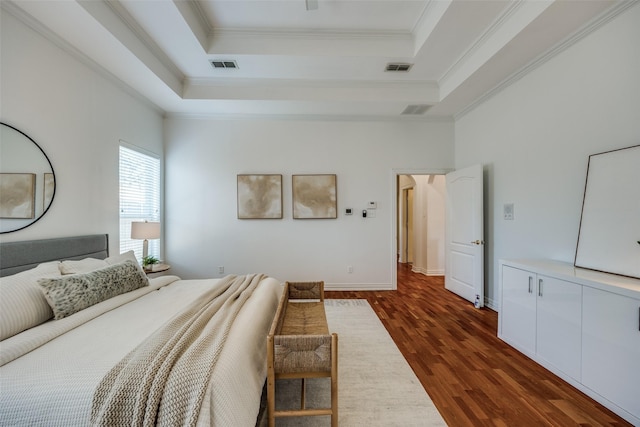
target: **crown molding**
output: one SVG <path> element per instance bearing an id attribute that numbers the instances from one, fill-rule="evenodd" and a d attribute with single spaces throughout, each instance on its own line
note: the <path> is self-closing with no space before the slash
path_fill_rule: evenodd
<path id="1" fill-rule="evenodd" d="M 438 85 L 434 83 L 417 82 L 355 81 L 333 81 L 285 79 L 271 79 L 267 80 L 253 79 L 195 79 L 185 82 L 184 89 L 182 95 L 183 99 L 200 100 L 244 100 L 322 102 L 395 102 L 405 104 L 427 104 L 432 105 L 440 100 Z"/>
<path id="2" fill-rule="evenodd" d="M 487 44 L 491 37 L 496 34 L 523 5 L 526 0 L 518 0 L 510 4 L 497 19 L 489 26 L 487 30 L 480 35 L 469 47 L 451 66 L 440 79 L 440 82 L 445 81 L 458 71 L 471 57 Z"/>
<path id="3" fill-rule="evenodd" d="M 174 0 L 174 4 L 198 41 L 203 50 L 205 53 L 210 42 L 210 37 L 212 30 L 212 26 L 203 10 L 200 2 L 192 0 L 180 1 L 182 0 Z"/>
<path id="4" fill-rule="evenodd" d="M 207 35 L 211 35 L 213 31 L 213 26 L 210 22 L 208 18 L 201 5 L 201 2 L 193 0 L 188 0 L 185 2 L 189 6 L 194 14 L 197 18 L 200 24 L 207 34 Z M 174 3 L 178 4 L 182 2 L 179 0 L 174 0 Z"/>
<path id="5" fill-rule="evenodd" d="M 175 64 L 131 15 L 125 7 L 118 1 L 102 1 L 129 30 L 158 62 L 178 81 L 183 81 L 185 76 Z"/>
<path id="6" fill-rule="evenodd" d="M 343 30 L 342 31 L 317 29 L 312 31 L 300 29 L 288 29 L 270 30 L 258 28 L 214 28 L 211 33 L 213 37 L 257 38 L 286 39 L 304 39 L 316 41 L 321 40 L 383 40 L 392 40 L 405 41 L 413 39 L 413 34 L 408 31 L 369 31 L 355 30 L 351 31 Z"/>
<path id="7" fill-rule="evenodd" d="M 52 31 L 40 22 L 24 11 L 11 0 L 0 0 L 0 9 L 8 13 L 29 28 L 39 34 L 49 42 L 68 54 L 73 58 L 83 65 L 87 67 L 138 101 L 160 114 L 163 116 L 166 112 L 156 104 L 116 76 L 108 71 L 102 66 Z"/>
<path id="8" fill-rule="evenodd" d="M 189 78 L 185 80 L 185 86 L 240 87 L 262 87 L 271 88 L 275 87 L 314 88 L 338 88 L 351 89 L 355 88 L 362 89 L 373 88 L 377 89 L 381 88 L 390 89 L 408 89 L 415 90 L 419 89 L 432 91 L 437 93 L 439 89 L 438 83 L 434 81 L 424 80 L 411 80 L 407 81 L 397 80 L 362 80 L 358 81 L 350 80 L 318 80 L 296 79 L 264 79 L 242 78 L 220 78 L 212 77 L 210 78 Z"/>
<path id="9" fill-rule="evenodd" d="M 497 85 L 478 98 L 463 109 L 453 115 L 454 120 L 458 120 L 527 75 L 589 35 L 609 22 L 633 6 L 640 4 L 637 0 L 626 1 L 622 0 L 620 3 L 592 20 L 569 36 L 509 76 Z"/>
<path id="10" fill-rule="evenodd" d="M 453 0 L 429 0 L 415 24 L 411 32 L 413 39 L 413 54 L 417 55 L 419 51 L 435 29 L 441 20 L 451 4 Z"/>
<path id="11" fill-rule="evenodd" d="M 245 121 L 298 121 L 321 122 L 404 122 L 427 123 L 448 123 L 453 124 L 454 120 L 452 116 L 431 116 L 427 115 L 419 116 L 403 116 L 399 115 L 395 116 L 383 115 L 338 115 L 276 114 L 271 115 L 259 114 L 245 114 L 195 113 L 167 113 L 164 118 L 171 119 L 204 120 L 215 120 L 228 121 L 232 120 Z"/>

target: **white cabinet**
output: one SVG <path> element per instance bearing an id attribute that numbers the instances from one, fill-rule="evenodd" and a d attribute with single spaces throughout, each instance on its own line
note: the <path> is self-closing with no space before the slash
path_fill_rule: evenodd
<path id="1" fill-rule="evenodd" d="M 537 280 L 537 298 L 536 351 L 537 355 L 571 377 L 579 380 L 581 375 L 581 334 L 582 312 L 582 286 L 574 283 L 546 276 L 538 275 Z"/>
<path id="2" fill-rule="evenodd" d="M 596 289 L 585 287 L 584 292 L 583 355 L 583 371 L 582 380 L 583 384 L 605 396 L 614 403 L 628 411 L 636 417 L 640 418 L 640 300 Z"/>
<path id="3" fill-rule="evenodd" d="M 576 379 L 580 379 L 581 369 L 581 297 L 582 287 L 576 284 L 506 265 L 501 267 L 502 279 L 502 298 L 500 316 L 499 337 L 531 357 L 537 356 L 566 374 Z"/>
<path id="4" fill-rule="evenodd" d="M 498 332 L 500 338 L 633 424 L 640 426 L 640 280 L 578 268 L 568 263 L 542 260 L 501 260 L 499 264 L 501 293 Z"/>
<path id="5" fill-rule="evenodd" d="M 536 299 L 535 286 L 536 274 L 528 271 L 503 265 L 501 272 L 502 276 L 502 301 L 499 316 L 501 330 L 500 337 L 527 355 L 535 354 L 536 332 Z"/>

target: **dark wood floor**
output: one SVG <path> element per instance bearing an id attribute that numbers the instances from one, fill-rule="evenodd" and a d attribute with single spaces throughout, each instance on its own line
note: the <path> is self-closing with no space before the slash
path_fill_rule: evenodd
<path id="1" fill-rule="evenodd" d="M 326 298 L 366 298 L 385 326 L 449 426 L 455 427 L 480 426 L 631 426 L 627 422 L 509 346 L 497 338 L 497 313 L 489 309 L 476 310 L 473 305 L 444 289 L 443 277 L 429 277 L 412 272 L 408 264 L 398 264 L 398 291 L 326 292 Z"/>

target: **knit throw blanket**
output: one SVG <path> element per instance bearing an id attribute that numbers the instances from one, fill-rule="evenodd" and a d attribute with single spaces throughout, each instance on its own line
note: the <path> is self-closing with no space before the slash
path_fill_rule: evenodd
<path id="1" fill-rule="evenodd" d="M 93 397 L 91 416 L 91 425 L 116 426 L 150 426 L 154 425 L 183 426 L 195 426 L 211 374 L 233 322 L 244 303 L 265 275 L 248 275 L 244 276 L 228 276 L 221 280 L 220 285 L 205 294 L 172 319 L 127 355 L 103 378 Z"/>

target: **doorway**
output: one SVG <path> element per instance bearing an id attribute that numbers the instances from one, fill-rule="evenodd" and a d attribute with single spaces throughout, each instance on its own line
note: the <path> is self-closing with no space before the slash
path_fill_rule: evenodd
<path id="1" fill-rule="evenodd" d="M 397 289 L 398 259 L 404 244 L 400 220 L 403 216 L 401 210 L 402 204 L 402 188 L 399 183 L 399 175 L 410 175 L 414 181 L 444 178 L 444 189 L 440 192 L 445 200 L 445 217 L 440 228 L 445 233 L 444 248 L 419 231 L 419 227 L 426 223 L 423 216 L 429 217 L 429 213 L 415 206 L 420 205 L 419 198 L 423 194 L 414 187 L 413 202 L 414 257 L 412 270 L 425 274 L 433 274 L 428 262 L 426 271 L 421 270 L 417 261 L 424 258 L 424 254 L 438 255 L 440 249 L 444 254 L 444 266 L 439 274 L 445 274 L 445 288 L 472 302 L 479 302 L 479 307 L 484 307 L 484 245 L 483 216 L 484 208 L 483 185 L 483 166 L 478 164 L 454 171 L 444 170 L 392 170 L 392 200 L 395 205 L 392 211 L 392 229 L 394 234 L 391 247 L 392 261 L 391 271 L 392 277 L 391 289 Z M 429 251 L 429 247 L 438 249 Z M 416 239 L 423 238 L 422 242 Z"/>
<path id="2" fill-rule="evenodd" d="M 446 188 L 444 175 L 432 173 L 413 173 L 411 174 L 398 174 L 396 179 L 397 219 L 397 258 L 399 262 L 411 265 L 411 270 L 429 276 L 443 276 L 445 272 L 445 218 Z"/>

